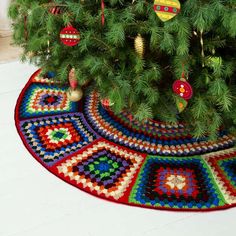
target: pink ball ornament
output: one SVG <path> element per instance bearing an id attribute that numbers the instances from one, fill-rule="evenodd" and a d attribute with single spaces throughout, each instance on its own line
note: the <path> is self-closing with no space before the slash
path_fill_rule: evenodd
<path id="1" fill-rule="evenodd" d="M 69 73 L 69 80 L 70 86 L 72 89 L 76 89 L 78 86 L 78 82 L 75 76 L 75 70 L 76 69 L 72 68 Z"/>

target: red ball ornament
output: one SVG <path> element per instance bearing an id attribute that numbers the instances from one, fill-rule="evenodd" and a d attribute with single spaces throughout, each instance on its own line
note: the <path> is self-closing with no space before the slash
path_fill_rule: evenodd
<path id="1" fill-rule="evenodd" d="M 193 91 L 191 85 L 183 78 L 179 79 L 181 80 L 176 80 L 173 85 L 173 89 L 174 93 L 175 93 L 184 99 L 187 100 L 191 99 L 191 98 L 193 95 Z"/>
<path id="2" fill-rule="evenodd" d="M 74 46 L 78 44 L 80 40 L 80 34 L 78 30 L 71 26 L 68 26 L 61 30 L 60 34 L 60 38 L 62 43 L 68 46 Z"/>

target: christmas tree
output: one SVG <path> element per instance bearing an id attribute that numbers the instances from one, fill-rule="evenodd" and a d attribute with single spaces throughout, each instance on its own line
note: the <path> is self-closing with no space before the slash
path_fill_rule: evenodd
<path id="1" fill-rule="evenodd" d="M 89 85 L 83 87 L 84 92 L 94 90 L 99 92 L 101 101 L 105 101 L 115 113 L 129 111 L 135 119 L 142 121 L 153 119 L 174 123 L 180 121 L 189 125 L 195 138 L 206 135 L 212 138 L 216 137 L 218 130 L 222 127 L 236 133 L 236 83 L 235 74 L 236 60 L 235 56 L 236 50 L 236 0 L 186 0 L 182 1 L 174 0 L 67 0 L 13 0 L 10 5 L 9 14 L 13 22 L 14 36 L 15 43 L 24 49 L 22 60 L 28 60 L 42 68 L 42 74 L 52 70 L 56 75 L 55 79 L 67 84 L 70 73 L 77 80 L 78 86 Z"/>

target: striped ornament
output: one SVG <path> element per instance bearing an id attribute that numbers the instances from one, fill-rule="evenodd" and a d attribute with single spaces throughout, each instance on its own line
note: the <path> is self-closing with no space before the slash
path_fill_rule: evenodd
<path id="1" fill-rule="evenodd" d="M 49 12 L 54 15 L 58 15 L 62 13 L 63 12 L 61 7 L 59 6 L 55 6 L 51 8 L 50 7 Z"/>
<path id="2" fill-rule="evenodd" d="M 63 28 L 60 33 L 60 38 L 62 43 L 68 46 L 74 46 L 78 44 L 80 40 L 80 34 L 78 30 L 71 26 L 70 26 Z"/>
<path id="3" fill-rule="evenodd" d="M 159 18 L 164 22 L 169 20 L 176 16 L 180 11 L 181 6 L 179 1 L 177 0 L 155 0 L 154 3 L 154 10 Z"/>

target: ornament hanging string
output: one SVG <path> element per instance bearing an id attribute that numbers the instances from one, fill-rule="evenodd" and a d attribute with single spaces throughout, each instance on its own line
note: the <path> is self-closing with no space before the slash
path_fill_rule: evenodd
<path id="1" fill-rule="evenodd" d="M 185 74 L 184 68 L 184 64 L 182 62 L 182 71 L 181 78 L 182 78 L 186 79 Z"/>
<path id="2" fill-rule="evenodd" d="M 204 60 L 205 56 L 204 49 L 203 34 L 203 30 L 201 28 L 200 33 L 200 39 L 201 49 L 202 63 L 202 67 L 205 67 Z"/>
<path id="3" fill-rule="evenodd" d="M 48 38 L 47 43 L 47 54 L 46 59 L 48 60 L 50 56 L 50 41 Z M 48 30 L 48 35 L 50 38 L 50 33 Z"/>

